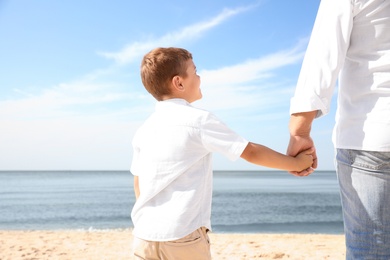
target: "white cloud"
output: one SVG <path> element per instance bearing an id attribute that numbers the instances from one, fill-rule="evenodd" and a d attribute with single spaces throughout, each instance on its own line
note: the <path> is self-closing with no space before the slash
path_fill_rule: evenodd
<path id="1" fill-rule="evenodd" d="M 117 90 L 114 82 L 110 84 L 103 84 L 80 81 L 79 82 L 63 83 L 51 88 L 45 89 L 39 93 L 30 93 L 24 92 L 21 97 L 10 100 L 0 101 L 0 118 L 33 120 L 35 118 L 45 118 L 49 119 L 67 116 L 73 113 L 78 114 L 83 114 L 83 109 L 78 109 L 82 106 L 102 106 L 100 105 L 130 100 L 134 97 L 129 93 L 120 92 Z M 15 92 L 20 93 L 20 91 Z"/>
<path id="2" fill-rule="evenodd" d="M 203 84 L 224 84 L 226 85 L 245 84 L 252 81 L 266 78 L 270 77 L 270 71 L 284 66 L 293 64 L 302 59 L 304 53 L 297 48 L 287 51 L 283 51 L 266 56 L 255 59 L 249 60 L 240 64 L 233 65 L 215 70 L 205 70 L 201 72 L 203 78 Z"/>
<path id="3" fill-rule="evenodd" d="M 272 106 L 279 106 L 282 100 L 289 100 L 292 93 L 290 83 L 285 84 L 281 79 L 273 79 L 276 74 L 275 70 L 290 65 L 298 63 L 302 58 L 304 54 L 300 45 L 299 45 L 290 50 L 282 51 L 262 57 L 256 59 L 252 59 L 239 64 L 236 64 L 218 69 L 200 71 L 202 82 L 202 91 L 204 95 L 203 101 L 199 102 L 208 109 L 213 110 L 228 110 L 240 108 L 244 108 L 253 109 L 254 106 L 259 109 L 259 104 L 269 109 Z"/>
<path id="4" fill-rule="evenodd" d="M 197 23 L 183 28 L 176 32 L 171 32 L 166 34 L 161 37 L 156 39 L 152 39 L 142 42 L 135 42 L 125 47 L 118 52 L 99 52 L 98 54 L 109 59 L 113 59 L 120 64 L 125 64 L 138 60 L 140 56 L 147 52 L 156 47 L 163 46 L 171 46 L 176 45 L 182 42 L 194 39 L 200 37 L 204 33 L 213 28 L 219 25 L 231 17 L 232 17 L 248 10 L 255 7 L 255 5 L 251 5 L 253 6 L 241 7 L 233 9 L 224 9 L 221 13 L 214 17 L 206 21 Z"/>

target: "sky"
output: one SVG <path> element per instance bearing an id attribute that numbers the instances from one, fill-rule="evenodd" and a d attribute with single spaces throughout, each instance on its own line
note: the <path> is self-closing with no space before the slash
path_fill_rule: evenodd
<path id="1" fill-rule="evenodd" d="M 139 69 L 142 56 L 155 47 L 180 47 L 191 51 L 201 79 L 202 99 L 192 105 L 211 111 L 236 132 L 250 141 L 264 145 L 285 154 L 289 139 L 288 125 L 290 100 L 293 94 L 320 0 L 241 0 L 189 1 L 173 0 L 159 1 L 155 0 L 131 1 L 70 0 L 66 1 L 55 0 L 15 1 L 0 0 L 0 170 L 129 170 L 132 157 L 131 141 L 136 130 L 153 111 L 156 102 L 145 90 L 140 80 Z M 330 114 L 315 120 L 312 131 L 319 160 L 318 170 L 334 170 L 331 136 L 334 123 L 335 100 Z M 263 167 L 252 165 L 242 159 L 232 162 L 220 155 L 214 154 L 214 170 L 268 170 Z"/>

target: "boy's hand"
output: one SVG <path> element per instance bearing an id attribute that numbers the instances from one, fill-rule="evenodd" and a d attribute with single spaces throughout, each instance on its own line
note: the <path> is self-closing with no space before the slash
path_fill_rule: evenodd
<path id="1" fill-rule="evenodd" d="M 298 166 L 297 172 L 300 173 L 296 176 L 306 176 L 310 174 L 314 171 L 311 167 L 313 164 L 313 156 L 315 153 L 315 148 L 313 147 L 310 148 L 301 152 L 297 154 L 295 158 L 297 159 L 297 168 Z"/>

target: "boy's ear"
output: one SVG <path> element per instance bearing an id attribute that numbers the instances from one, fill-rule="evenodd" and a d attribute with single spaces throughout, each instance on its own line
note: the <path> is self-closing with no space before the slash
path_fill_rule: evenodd
<path id="1" fill-rule="evenodd" d="M 172 85 L 175 90 L 179 91 L 183 91 L 184 89 L 183 85 L 182 84 L 182 78 L 179 76 L 177 75 L 173 77 L 172 80 Z"/>

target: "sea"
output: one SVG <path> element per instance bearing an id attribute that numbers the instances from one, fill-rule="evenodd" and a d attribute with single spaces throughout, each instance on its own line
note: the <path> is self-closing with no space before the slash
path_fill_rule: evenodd
<path id="1" fill-rule="evenodd" d="M 130 229 L 134 226 L 131 221 L 130 213 L 135 201 L 133 186 L 133 177 L 129 171 L 0 171 L 0 230 L 93 230 Z M 318 171 L 306 177 L 295 177 L 285 172 L 273 171 L 214 171 L 212 215 L 211 219 L 213 232 L 222 233 L 308 233 L 339 234 L 343 233 L 343 226 L 339 191 L 335 171 Z"/>

